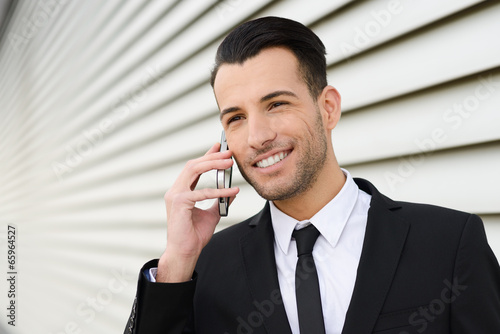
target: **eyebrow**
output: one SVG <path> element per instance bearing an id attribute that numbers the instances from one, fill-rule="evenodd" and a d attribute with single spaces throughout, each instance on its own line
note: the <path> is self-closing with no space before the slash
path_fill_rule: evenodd
<path id="1" fill-rule="evenodd" d="M 261 103 L 272 99 L 276 97 L 283 96 L 283 95 L 292 97 L 297 98 L 299 97 L 294 93 L 290 91 L 286 91 L 282 90 L 280 91 L 276 91 L 268 94 L 261 98 L 260 101 Z"/>
<path id="2" fill-rule="evenodd" d="M 272 92 L 264 96 L 260 99 L 260 103 L 262 103 L 270 100 L 277 97 L 282 96 L 288 96 L 296 98 L 298 98 L 298 96 L 294 93 L 290 91 L 283 90 L 279 90 L 279 91 Z M 230 107 L 222 110 L 220 114 L 221 121 L 223 117 L 227 114 L 239 111 L 242 108 L 235 106 L 237 107 Z"/>
<path id="3" fill-rule="evenodd" d="M 227 114 L 239 111 L 242 108 L 238 107 L 230 107 L 221 111 L 220 115 L 220 119 L 222 122 L 223 117 Z"/>

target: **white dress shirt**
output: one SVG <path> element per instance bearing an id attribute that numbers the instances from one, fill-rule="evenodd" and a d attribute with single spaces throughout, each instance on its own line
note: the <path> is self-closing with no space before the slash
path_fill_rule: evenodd
<path id="1" fill-rule="evenodd" d="M 275 235 L 275 242 L 274 246 L 279 283 L 284 305 L 293 334 L 300 334 L 298 319 L 295 291 L 295 272 L 297 260 L 297 252 L 296 243 L 292 236 L 293 230 L 302 228 L 311 223 L 318 229 L 321 234 L 316 241 L 313 251 L 313 256 L 317 268 L 326 333 L 331 334 L 340 334 L 344 325 L 346 313 L 352 296 L 365 233 L 368 211 L 370 204 L 371 196 L 359 189 L 349 173 L 343 169 L 346 178 L 346 182 L 340 192 L 334 198 L 309 220 L 299 221 L 281 212 L 272 202 L 270 203 L 272 222 Z"/>

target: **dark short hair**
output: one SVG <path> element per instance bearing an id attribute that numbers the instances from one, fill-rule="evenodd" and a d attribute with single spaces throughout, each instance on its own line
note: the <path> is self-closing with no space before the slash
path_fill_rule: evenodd
<path id="1" fill-rule="evenodd" d="M 309 28 L 298 22 L 288 19 L 277 17 L 262 17 L 242 24 L 235 28 L 223 41 L 218 48 L 215 59 L 215 63 L 211 75 L 211 84 L 213 88 L 218 69 L 224 64 L 242 64 L 248 59 L 258 55 L 264 49 L 275 47 L 283 47 L 293 52 L 298 62 L 298 69 L 312 97 L 316 98 L 327 84 L 325 49 L 324 45 L 317 35 Z"/>

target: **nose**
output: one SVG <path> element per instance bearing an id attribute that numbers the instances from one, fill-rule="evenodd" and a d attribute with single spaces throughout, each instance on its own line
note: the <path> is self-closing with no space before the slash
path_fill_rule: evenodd
<path id="1" fill-rule="evenodd" d="M 276 138 L 276 133 L 273 129 L 273 127 L 269 119 L 264 116 L 266 115 L 259 114 L 255 114 L 247 120 L 248 128 L 248 143 L 252 148 L 259 149 L 265 146 Z"/>

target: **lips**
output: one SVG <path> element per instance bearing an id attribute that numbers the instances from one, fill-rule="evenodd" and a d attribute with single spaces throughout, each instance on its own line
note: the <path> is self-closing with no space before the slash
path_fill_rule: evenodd
<path id="1" fill-rule="evenodd" d="M 280 152 L 261 160 L 256 163 L 256 166 L 260 168 L 265 168 L 273 165 L 279 162 L 285 158 L 290 153 L 288 152 Z"/>

